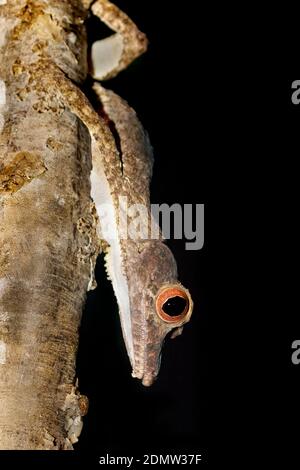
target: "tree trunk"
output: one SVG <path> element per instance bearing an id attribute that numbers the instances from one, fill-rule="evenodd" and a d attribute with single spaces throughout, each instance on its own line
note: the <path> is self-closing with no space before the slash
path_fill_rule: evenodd
<path id="1" fill-rule="evenodd" d="M 72 449 L 72 444 L 77 441 L 82 425 L 81 417 L 87 409 L 87 401 L 76 389 L 75 365 L 79 326 L 86 292 L 92 285 L 93 268 L 98 251 L 94 208 L 90 198 L 90 180 L 91 162 L 90 139 L 87 129 L 56 96 L 41 90 L 31 78 L 32 64 L 49 56 L 73 82 L 82 83 L 86 75 L 86 54 L 87 44 L 83 22 L 86 14 L 81 2 L 76 0 L 0 0 L 0 449 Z"/>

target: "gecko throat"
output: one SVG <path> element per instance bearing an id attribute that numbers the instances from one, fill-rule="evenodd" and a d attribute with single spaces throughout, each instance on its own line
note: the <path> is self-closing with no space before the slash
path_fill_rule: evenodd
<path id="1" fill-rule="evenodd" d="M 99 228 L 99 237 L 105 240 L 109 246 L 108 250 L 105 257 L 107 273 L 112 282 L 117 300 L 120 313 L 121 323 L 124 339 L 128 350 L 128 354 L 133 368 L 134 366 L 134 354 L 132 330 L 131 318 L 128 283 L 124 269 L 123 257 L 117 223 L 117 217 L 116 210 L 113 199 L 106 176 L 102 167 L 97 167 L 92 169 L 91 176 L 91 195 L 96 207 L 100 221 Z M 93 152 L 97 151 L 94 139 L 92 139 Z M 103 225 L 103 208 L 105 211 L 105 228 Z"/>

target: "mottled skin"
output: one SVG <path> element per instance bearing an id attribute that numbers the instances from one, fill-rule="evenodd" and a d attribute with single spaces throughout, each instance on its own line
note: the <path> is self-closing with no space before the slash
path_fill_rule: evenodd
<path id="1" fill-rule="evenodd" d="M 175 260 L 171 252 L 161 239 L 154 240 L 148 239 L 125 239 L 121 241 L 124 271 L 128 280 L 133 338 L 134 345 L 133 376 L 142 380 L 143 384 L 147 386 L 151 385 L 159 372 L 161 351 L 164 340 L 167 334 L 174 329 L 180 334 L 182 325 L 189 321 L 193 308 L 193 304 L 188 291 L 177 281 L 177 268 Z M 127 197 L 128 205 L 137 204 L 143 204 L 148 210 L 148 217 L 145 224 L 153 222 L 150 212 L 150 197 L 149 188 L 152 172 L 153 159 L 152 152 L 148 137 L 135 112 L 127 103 L 111 91 L 105 89 L 97 83 L 94 87 L 109 118 L 114 122 L 121 141 L 122 163 L 122 173 L 117 181 L 117 194 Z M 157 314 L 155 302 L 158 292 L 165 286 L 178 286 L 184 290 L 189 298 L 190 306 L 188 313 L 184 318 L 172 324 L 164 322 Z"/>

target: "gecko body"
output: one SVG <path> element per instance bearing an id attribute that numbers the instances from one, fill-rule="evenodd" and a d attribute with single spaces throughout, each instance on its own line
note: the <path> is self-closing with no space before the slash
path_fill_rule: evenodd
<path id="1" fill-rule="evenodd" d="M 44 144 L 40 141 L 39 132 L 33 134 L 23 116 L 30 117 L 37 129 L 51 125 L 51 113 L 58 119 L 66 119 L 65 125 L 71 135 L 76 120 L 83 136 L 82 153 L 86 155 L 86 171 L 90 171 L 90 194 L 96 207 L 98 224 L 96 228 L 98 240 L 93 236 L 94 247 L 84 259 L 89 262 L 90 257 L 93 272 L 99 243 L 104 240 L 106 248 L 106 266 L 118 303 L 123 334 L 134 377 L 140 379 L 144 385 L 150 386 L 158 375 L 162 345 L 167 334 L 173 330 L 174 336 L 182 331 L 182 326 L 190 320 L 193 304 L 190 294 L 178 281 L 176 263 L 172 254 L 162 240 L 153 240 L 149 237 L 122 238 L 120 222 L 117 212 L 120 197 L 126 197 L 130 205 L 139 204 L 145 208 L 146 225 L 152 222 L 149 189 L 153 162 L 152 151 L 148 137 L 135 113 L 126 102 L 98 83 L 93 86 L 102 109 L 102 116 L 90 103 L 80 88 L 88 73 L 87 48 L 78 49 L 78 44 L 86 42 L 85 20 L 89 12 L 95 14 L 115 32 L 111 38 L 98 41 L 92 45 L 92 74 L 96 80 L 103 80 L 113 77 L 126 67 L 147 48 L 147 38 L 127 16 L 108 0 L 60 2 L 55 0 L 7 0 L 0 8 L 6 11 L 5 23 L 1 20 L 0 45 L 5 51 L 5 64 L 2 68 L 1 86 L 0 121 L 3 141 L 11 143 L 10 137 L 18 129 L 33 135 L 31 143 L 32 149 L 15 157 L 16 149 L 21 146 L 17 136 L 10 150 L 12 156 L 10 162 L 2 172 L 2 197 L 16 193 L 16 200 L 33 179 L 36 186 L 44 184 L 45 174 L 51 174 L 52 162 L 50 157 L 42 159 Z M 101 207 L 107 203 L 112 208 L 109 223 L 113 237 L 103 238 Z M 54 129 L 45 144 L 49 152 L 59 152 L 65 144 L 59 137 L 58 129 Z M 108 125 L 107 120 L 113 123 L 118 135 L 121 151 Z M 5 89 L 5 78 L 12 75 L 16 78 Z M 57 186 L 57 201 L 63 204 L 64 197 L 58 194 L 61 186 Z M 16 46 L 21 53 L 16 61 L 12 51 Z M 7 109 L 13 102 L 14 115 L 7 116 Z M 23 164 L 26 176 L 20 176 Z M 17 166 L 21 171 L 15 179 Z"/>

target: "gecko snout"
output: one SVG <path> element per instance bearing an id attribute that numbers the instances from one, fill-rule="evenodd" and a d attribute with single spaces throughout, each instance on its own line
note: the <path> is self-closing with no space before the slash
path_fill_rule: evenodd
<path id="1" fill-rule="evenodd" d="M 182 332 L 183 325 L 188 322 L 191 316 L 193 308 L 193 303 L 189 291 L 178 283 L 165 284 L 159 289 L 157 294 L 153 301 L 152 307 L 146 318 L 144 325 L 143 346 L 141 349 L 141 342 L 135 350 L 135 360 L 133 366 L 132 376 L 142 381 L 142 384 L 147 387 L 151 386 L 155 381 L 158 375 L 160 368 L 163 343 L 170 332 L 173 338 Z"/>
<path id="2" fill-rule="evenodd" d="M 133 371 L 132 373 L 132 377 L 141 380 L 142 384 L 146 387 L 149 387 L 157 380 L 158 370 L 157 373 L 142 373 L 140 374 Z"/>

